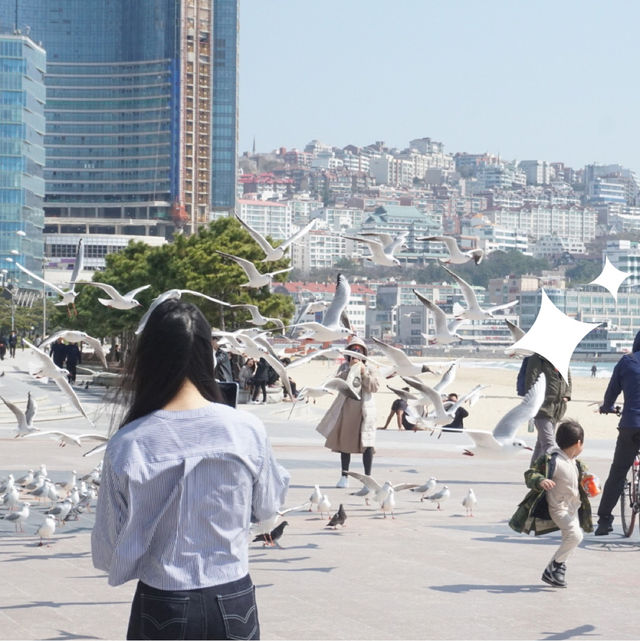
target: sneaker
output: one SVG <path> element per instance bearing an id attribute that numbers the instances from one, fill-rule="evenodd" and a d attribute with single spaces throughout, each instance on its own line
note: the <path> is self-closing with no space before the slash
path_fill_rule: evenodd
<path id="1" fill-rule="evenodd" d="M 614 530 L 611 524 L 605 522 L 603 523 L 599 523 L 594 533 L 595 536 L 603 536 L 608 534 Z"/>
<path id="2" fill-rule="evenodd" d="M 567 587 L 565 578 L 566 568 L 566 564 L 553 561 L 551 561 L 544 571 L 541 578 L 544 582 L 554 587 L 560 587 L 564 588 Z"/>
<path id="3" fill-rule="evenodd" d="M 348 488 L 349 486 L 349 481 L 348 477 L 344 475 L 340 477 L 340 479 L 336 485 L 336 488 Z"/>

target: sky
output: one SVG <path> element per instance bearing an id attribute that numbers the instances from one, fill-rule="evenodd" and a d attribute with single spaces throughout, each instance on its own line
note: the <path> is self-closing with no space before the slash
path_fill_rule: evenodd
<path id="1" fill-rule="evenodd" d="M 619 163 L 640 173 L 640 139 L 638 128 L 640 113 L 640 2 L 631 0 L 367 0 L 240 0 L 240 103 L 239 107 L 240 153 L 251 149 L 255 137 L 256 151 L 267 152 L 281 147 L 302 149 L 313 138 L 334 146 L 365 145 L 380 140 L 392 147 L 405 148 L 411 139 L 425 137 L 444 143 L 446 152 L 494 153 L 505 159 L 561 161 L 577 169 L 588 163 Z"/>

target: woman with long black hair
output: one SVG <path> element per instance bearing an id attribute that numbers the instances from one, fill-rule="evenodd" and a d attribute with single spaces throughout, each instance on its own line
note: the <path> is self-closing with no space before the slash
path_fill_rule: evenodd
<path id="1" fill-rule="evenodd" d="M 259 627 L 254 588 L 248 573 L 248 538 L 250 522 L 271 518 L 284 502 L 290 475 L 276 463 L 262 423 L 255 416 L 225 405 L 214 377 L 211 328 L 197 306 L 178 300 L 166 300 L 152 312 L 126 367 L 120 394 L 124 397 L 126 414 L 106 450 L 92 542 L 93 565 L 107 572 L 111 586 L 138 578 L 127 634 L 127 639 L 259 639 Z"/>

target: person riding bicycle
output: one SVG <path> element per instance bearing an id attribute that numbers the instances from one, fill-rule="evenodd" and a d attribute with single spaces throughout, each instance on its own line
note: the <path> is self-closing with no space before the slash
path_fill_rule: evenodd
<path id="1" fill-rule="evenodd" d="M 640 332 L 638 332 L 634 340 L 631 354 L 624 355 L 615 366 L 601 406 L 599 410 L 601 414 L 617 413 L 614 404 L 621 391 L 624 397 L 624 403 L 618 428 L 618 435 L 614 454 L 608 477 L 605 483 L 598 511 L 598 524 L 595 532 L 596 536 L 608 535 L 612 530 L 613 517 L 612 512 L 623 490 L 626 476 L 640 449 Z"/>

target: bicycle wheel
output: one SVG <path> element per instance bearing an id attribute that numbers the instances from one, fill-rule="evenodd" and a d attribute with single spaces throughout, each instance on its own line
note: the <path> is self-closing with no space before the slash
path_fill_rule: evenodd
<path id="1" fill-rule="evenodd" d="M 623 532 L 625 537 L 630 537 L 633 531 L 635 523 L 638 506 L 638 466 L 635 461 L 627 473 L 624 487 L 620 499 L 621 519 Z"/>

